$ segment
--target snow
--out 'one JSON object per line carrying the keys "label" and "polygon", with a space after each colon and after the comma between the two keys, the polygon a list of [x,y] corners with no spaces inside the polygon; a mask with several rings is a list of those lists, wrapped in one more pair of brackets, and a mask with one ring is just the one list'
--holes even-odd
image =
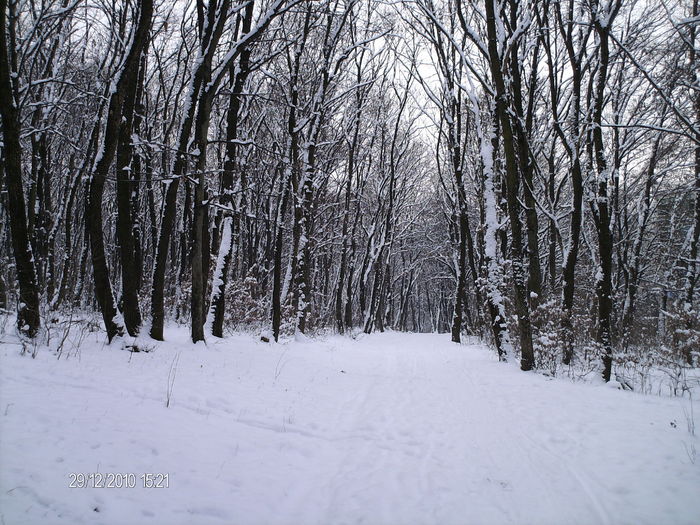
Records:
{"label": "snow", "polygon": [[[103,343],[103,333],[82,333],[82,345],[64,349],[60,357],[44,346],[34,359],[21,355],[10,333],[2,334],[0,352],[0,522],[11,524],[60,523],[73,524],[202,524],[465,523],[496,524],[697,523],[700,512],[700,459],[692,463],[689,451],[700,448],[700,440],[689,433],[683,411],[689,409],[688,399],[656,397],[518,371],[514,366],[498,363],[493,352],[480,345],[454,345],[447,334],[376,334],[355,339],[336,336],[267,345],[246,334],[192,346],[185,328],[167,330],[165,344],[140,339],[152,352],[131,353]],[[135,473],[136,488],[69,488],[69,473]],[[141,473],[168,473],[169,488],[142,488]]]}
{"label": "snow", "polygon": [[222,228],[222,236],[220,242],[217,259],[212,282],[211,291],[210,306],[207,317],[206,326],[211,327],[214,321],[214,309],[218,298],[223,291],[222,288],[224,284],[223,277],[227,253],[230,253],[232,246],[232,217],[226,216],[223,221]]}

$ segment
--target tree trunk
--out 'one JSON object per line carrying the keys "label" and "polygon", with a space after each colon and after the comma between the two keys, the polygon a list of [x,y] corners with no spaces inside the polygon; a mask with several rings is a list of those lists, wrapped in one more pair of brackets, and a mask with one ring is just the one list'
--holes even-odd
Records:
{"label": "tree trunk", "polygon": [[[299,151],[297,123],[297,106],[299,102],[299,78],[302,56],[310,29],[312,11],[309,3],[306,12],[304,26],[301,38],[297,45],[290,73],[289,112],[287,119],[287,127],[288,141],[285,156],[285,164],[282,168],[282,174],[280,186],[279,202],[276,219],[276,229],[275,248],[273,268],[273,290],[271,315],[273,338],[278,341],[281,327],[283,295],[282,276],[283,224],[290,197],[290,191],[294,193],[294,219],[293,246],[290,264],[293,268],[297,265],[295,260],[298,248],[299,222],[296,199],[296,194],[294,190],[297,175]],[[292,269],[292,279],[295,274]]]}
{"label": "tree trunk", "polygon": [[135,185],[132,181],[132,160],[133,156],[132,135],[137,88],[139,77],[138,66],[143,62],[139,59],[136,72],[131,77],[125,88],[124,102],[122,108],[122,117],[119,127],[116,151],[116,178],[117,206],[116,237],[118,242],[121,264],[122,289],[121,306],[125,325],[129,335],[134,336],[138,335],[142,321],[138,295],[140,266],[137,256],[137,241],[134,236],[134,215],[132,207],[132,193],[136,190]]}
{"label": "tree trunk", "polygon": [[110,342],[114,336],[123,334],[123,327],[117,317],[117,312],[105,256],[103,232],[102,207],[102,199],[108,170],[114,158],[117,147],[119,130],[121,124],[124,104],[133,104],[134,90],[130,94],[128,87],[138,73],[138,66],[141,54],[147,41],[153,10],[153,0],[141,1],[139,17],[131,45],[127,52],[123,65],[113,81],[101,150],[96,159],[91,172],[88,197],[86,204],[87,230],[89,234],[96,296],[106,327],[108,338]]}
{"label": "tree trunk", "polygon": [[501,67],[502,62],[498,48],[498,36],[496,26],[495,0],[485,0],[487,20],[489,63],[493,80],[496,88],[496,114],[501,126],[506,162],[506,191],[508,214],[510,219],[511,233],[511,244],[512,270],[515,292],[515,308],[518,318],[518,322],[521,356],[521,369],[526,371],[532,369],[534,365],[534,355],[525,277],[522,244],[522,227],[519,216],[520,208],[518,199],[520,175],[517,162],[515,138],[513,134],[511,120],[508,112],[506,87]]}
{"label": "tree trunk", "polygon": [[0,0],[0,101],[0,114],[3,126],[3,144],[6,192],[14,198],[9,198],[7,210],[9,218],[13,252],[16,265],[16,273],[20,291],[17,318],[17,326],[20,332],[31,338],[36,336],[40,326],[39,296],[35,265],[27,229],[27,219],[22,181],[20,130],[20,124],[12,78],[14,72],[10,71],[9,52],[6,38],[7,30],[6,14],[7,10],[7,0]]}
{"label": "tree trunk", "polygon": [[[219,255],[216,262],[222,261],[223,265],[221,269],[216,269],[210,304],[210,314],[212,318],[211,331],[215,337],[223,337],[223,325],[225,309],[225,296],[228,277],[233,256],[233,249],[240,241],[240,225],[245,209],[234,209],[234,170],[236,163],[238,130],[240,109],[243,99],[243,90],[250,71],[250,49],[247,47],[242,50],[238,67],[231,66],[230,70],[231,80],[231,94],[229,98],[229,106],[227,114],[227,125],[226,136],[227,140],[223,174],[222,175],[222,194],[221,204],[230,208],[238,215],[225,225],[231,229],[227,243],[222,242],[219,248]],[[254,3],[252,0],[246,8],[245,14],[243,18],[242,29],[243,34],[250,32],[252,22]],[[245,195],[241,194],[240,202],[245,202]]]}
{"label": "tree trunk", "polygon": [[[694,97],[695,120],[696,124],[695,128],[694,165],[694,211],[693,230],[690,248],[689,261],[687,268],[685,287],[684,310],[688,315],[687,330],[692,329],[694,309],[693,304],[695,289],[697,285],[700,251],[700,123],[700,91],[696,90]],[[697,28],[691,24],[690,45],[690,70],[693,77],[693,85],[697,86],[700,75],[697,70],[700,63],[697,54]],[[700,16],[699,0],[694,0],[692,14],[695,20]],[[686,360],[691,366],[693,361],[692,354],[689,350],[686,354]]]}
{"label": "tree trunk", "polygon": [[[178,148],[173,165],[171,179],[166,182],[166,194],[155,260],[151,298],[152,325],[150,334],[153,339],[162,340],[165,315],[164,304],[164,294],[166,271],[171,239],[175,225],[179,184],[186,171],[188,162],[188,147],[190,135],[195,118],[195,112],[205,78],[210,76],[212,58],[223,29],[224,20],[220,18],[214,24],[214,3],[212,2],[208,14],[210,18],[200,44],[200,52],[196,61],[185,104],[184,115],[178,131]],[[187,254],[187,240],[182,243],[181,249]]]}
{"label": "tree trunk", "polygon": [[[523,180],[524,211],[526,219],[528,273],[528,290],[527,299],[531,308],[535,309],[541,300],[542,290],[542,273],[540,264],[539,243],[539,228],[533,184],[534,174],[534,162],[530,148],[530,137],[534,108],[532,101],[535,89],[537,67],[533,68],[529,89],[531,98],[526,115],[523,105],[522,96],[523,90],[520,69],[522,65],[520,61],[520,45],[517,38],[513,43],[510,53],[511,91],[515,116],[513,120],[519,172]],[[509,0],[511,11],[511,27],[516,27],[518,22],[517,15],[518,1]],[[533,57],[533,63],[537,64],[539,49],[539,39],[536,39]]]}
{"label": "tree trunk", "polygon": [[[614,17],[614,12],[607,13],[602,18],[598,12],[600,8],[597,3],[592,7],[594,27],[600,39],[598,76],[595,88],[592,117],[592,161],[595,165],[597,184],[595,201],[590,202],[597,233],[600,264],[597,276],[596,291],[598,302],[598,330],[597,339],[603,350],[602,362],[603,366],[602,377],[607,382],[611,379],[612,357],[612,346],[611,319],[613,305],[612,300],[612,275],[613,239],[610,227],[610,216],[608,186],[608,180],[611,176],[605,155],[602,128],[602,115],[605,103],[605,87],[607,79],[609,56],[608,33]],[[615,9],[611,4],[610,9]]]}

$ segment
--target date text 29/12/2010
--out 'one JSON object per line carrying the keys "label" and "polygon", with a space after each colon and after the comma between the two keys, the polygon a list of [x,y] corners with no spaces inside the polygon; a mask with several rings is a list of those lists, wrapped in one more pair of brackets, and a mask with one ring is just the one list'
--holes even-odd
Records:
{"label": "date text 29/12/2010", "polygon": [[131,473],[108,473],[96,472],[84,473],[81,472],[77,473],[69,473],[69,488],[169,488],[169,474],[165,473],[145,473],[141,474]]}

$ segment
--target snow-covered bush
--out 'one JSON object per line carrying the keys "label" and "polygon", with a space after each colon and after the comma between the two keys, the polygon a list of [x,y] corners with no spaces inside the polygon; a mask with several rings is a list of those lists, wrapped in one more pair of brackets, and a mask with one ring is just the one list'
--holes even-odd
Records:
{"label": "snow-covered bush", "polygon": [[229,330],[245,330],[249,329],[254,331],[259,329],[268,322],[269,312],[269,304],[258,292],[260,285],[256,277],[248,274],[246,277],[232,281],[227,287],[226,294],[226,315],[225,324]]}
{"label": "snow-covered bush", "polygon": [[688,365],[697,365],[700,360],[700,314],[693,310],[688,311],[680,306],[677,311],[667,314],[667,320],[669,331],[671,335],[671,347],[674,351],[674,357],[685,360]]}

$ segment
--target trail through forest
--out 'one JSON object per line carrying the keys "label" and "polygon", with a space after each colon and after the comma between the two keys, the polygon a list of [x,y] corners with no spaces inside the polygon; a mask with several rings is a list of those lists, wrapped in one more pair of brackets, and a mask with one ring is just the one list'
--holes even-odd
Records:
{"label": "trail through forest", "polygon": [[[389,333],[267,345],[243,335],[193,346],[185,332],[171,332],[150,352],[128,353],[89,339],[59,358],[46,348],[34,359],[20,356],[16,344],[0,345],[0,513],[4,523],[133,523],[291,524],[366,523],[372,524],[463,523],[498,524],[695,523],[700,513],[700,458],[691,462],[691,448],[700,449],[700,440],[689,433],[684,414],[691,408],[687,399],[644,396],[601,385],[581,384],[518,371],[517,366],[500,363],[484,346],[451,344],[446,335]],[[135,488],[70,488],[72,473],[136,474]],[[168,488],[143,488],[143,473],[168,474]]]}

